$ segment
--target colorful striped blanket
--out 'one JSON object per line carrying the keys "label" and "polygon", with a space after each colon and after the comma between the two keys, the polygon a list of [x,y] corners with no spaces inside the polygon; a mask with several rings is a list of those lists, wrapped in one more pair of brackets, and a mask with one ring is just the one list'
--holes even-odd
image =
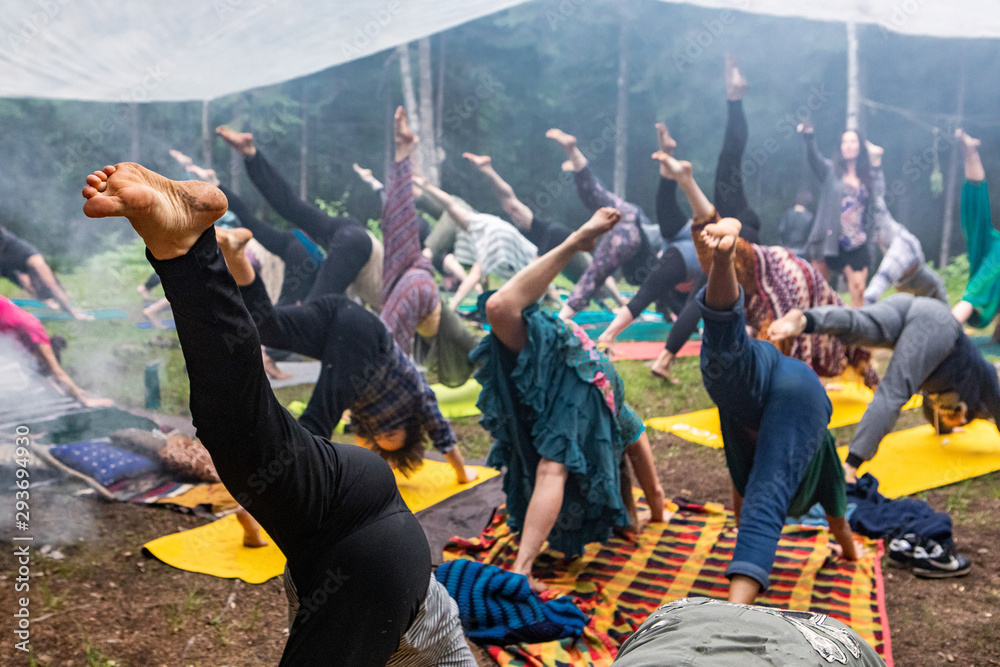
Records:
{"label": "colorful striped blanket", "polygon": [[[724,575],[735,545],[736,531],[732,514],[716,504],[696,505],[677,499],[676,511],[667,523],[648,526],[634,543],[615,538],[604,544],[590,544],[582,557],[568,561],[551,552],[544,552],[535,563],[535,574],[559,594],[566,594],[591,618],[581,637],[538,644],[522,644],[488,647],[491,654],[503,667],[609,667],[619,647],[658,606],[689,595],[726,599],[729,584]],[[786,526],[779,544],[769,591],[758,598],[757,604],[824,613],[850,626],[893,666],[880,569],[881,543],[869,542],[867,555],[857,563],[829,560],[827,530],[808,526]],[[445,548],[446,559],[468,558],[508,568],[514,562],[518,540],[508,529],[502,507],[479,538],[454,540]]]}

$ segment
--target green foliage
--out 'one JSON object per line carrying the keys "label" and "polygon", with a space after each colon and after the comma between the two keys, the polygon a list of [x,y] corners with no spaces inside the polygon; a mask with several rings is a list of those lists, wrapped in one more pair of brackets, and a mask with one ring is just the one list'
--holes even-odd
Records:
{"label": "green foliage", "polygon": [[965,253],[951,259],[949,263],[939,272],[945,282],[946,288],[950,300],[953,304],[958,301],[963,293],[968,282],[970,269],[968,257]]}

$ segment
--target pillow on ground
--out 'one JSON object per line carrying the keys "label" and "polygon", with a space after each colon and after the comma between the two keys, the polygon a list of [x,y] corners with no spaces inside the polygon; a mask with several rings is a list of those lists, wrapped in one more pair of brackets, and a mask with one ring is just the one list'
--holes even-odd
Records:
{"label": "pillow on ground", "polygon": [[95,480],[101,485],[106,487],[124,479],[138,476],[159,469],[158,463],[148,458],[132,452],[121,450],[111,446],[108,439],[98,439],[64,445],[53,446],[48,452],[57,460],[67,466]]}

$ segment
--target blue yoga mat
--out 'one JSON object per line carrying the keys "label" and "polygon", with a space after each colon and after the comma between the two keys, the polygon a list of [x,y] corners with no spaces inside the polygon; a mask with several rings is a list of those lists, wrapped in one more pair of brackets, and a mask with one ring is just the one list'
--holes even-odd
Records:
{"label": "blue yoga mat", "polygon": [[[161,325],[162,323],[164,329],[171,330],[176,330],[176,326],[173,319],[168,319],[166,320],[161,320]],[[135,324],[137,328],[145,330],[154,329],[152,323],[148,321],[142,321]]]}
{"label": "blue yoga mat", "polygon": [[1000,356],[1000,343],[995,342],[990,336],[978,336],[970,338],[973,343],[983,355]]}
{"label": "blue yoga mat", "polygon": [[[121,310],[112,308],[113,309],[103,309],[83,310],[82,312],[91,316],[98,320],[128,319],[128,314]],[[67,312],[47,310],[45,311],[31,311],[32,315],[41,321],[60,321],[73,319]]]}

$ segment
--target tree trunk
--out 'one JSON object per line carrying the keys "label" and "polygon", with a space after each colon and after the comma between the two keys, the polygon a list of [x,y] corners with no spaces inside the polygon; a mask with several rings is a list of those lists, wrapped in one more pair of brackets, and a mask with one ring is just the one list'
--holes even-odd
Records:
{"label": "tree trunk", "polygon": [[858,42],[856,26],[853,22],[846,23],[847,38],[847,110],[846,129],[859,130],[860,100],[859,71],[858,62]]}
{"label": "tree trunk", "polygon": [[443,130],[443,116],[445,68],[445,36],[442,32],[438,39],[439,43],[439,56],[438,73],[436,93],[435,126],[434,137],[435,135],[435,143],[439,148],[442,144]]}
{"label": "tree trunk", "polygon": [[299,195],[301,200],[306,202],[307,194],[307,184],[308,142],[309,138],[308,129],[308,117],[309,113],[307,87],[303,82],[301,90],[300,104],[301,116],[300,149],[300,162]]}
{"label": "tree trunk", "polygon": [[628,82],[629,74],[628,29],[626,21],[623,17],[620,27],[619,42],[619,69],[617,83],[618,88],[615,135],[615,143],[613,189],[614,193],[621,198],[625,197],[627,174],[627,139],[628,117]]}
{"label": "tree trunk", "polygon": [[419,115],[412,77],[410,60],[409,47],[408,43],[397,47],[397,53],[399,58],[404,104],[409,120],[411,127],[416,135],[418,131],[419,121]]}
{"label": "tree trunk", "polygon": [[203,100],[201,114],[201,132],[202,152],[201,167],[208,169],[212,168],[212,138],[210,130],[210,100]]}
{"label": "tree trunk", "polygon": [[[243,160],[240,154],[234,150],[229,150],[229,157],[230,189],[237,195],[241,195],[241,175],[243,172]],[[240,125],[245,112],[246,104],[246,99],[244,93],[238,93],[233,109],[232,116],[234,124]]]}
{"label": "tree trunk", "polygon": [[134,101],[129,103],[130,109],[130,114],[131,126],[130,130],[131,136],[130,158],[132,162],[140,163],[140,107],[139,103]]}
{"label": "tree trunk", "polygon": [[431,47],[430,38],[426,37],[418,41],[419,85],[419,113],[423,132],[419,135],[420,141],[418,147],[424,175],[435,187],[440,185],[438,165],[438,153],[435,140],[433,77],[431,61]]}
{"label": "tree trunk", "polygon": [[[946,138],[951,144],[951,155],[944,207],[944,214],[939,261],[939,270],[947,266],[950,254],[951,239],[954,222],[954,208],[958,177],[959,164],[964,162],[964,157],[958,141],[952,136]],[[964,112],[964,100],[966,93],[966,60],[963,56],[961,64],[956,115],[957,127],[961,127],[962,119]],[[953,131],[954,127],[947,130]]]}

